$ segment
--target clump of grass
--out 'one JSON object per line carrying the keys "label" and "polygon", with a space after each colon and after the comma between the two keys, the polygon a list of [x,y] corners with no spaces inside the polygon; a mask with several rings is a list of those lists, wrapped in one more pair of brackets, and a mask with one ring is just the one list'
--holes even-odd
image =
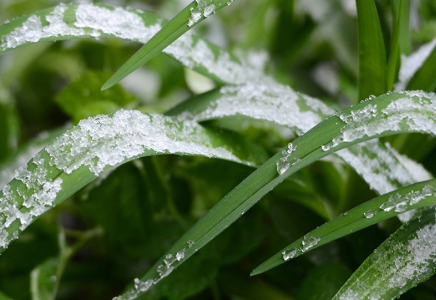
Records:
{"label": "clump of grass", "polygon": [[[416,45],[410,31],[412,13],[429,22],[436,13],[430,2],[413,6],[408,0],[379,3],[373,0],[335,1],[320,5],[309,1],[260,1],[247,7],[243,0],[233,1],[195,0],[168,21],[153,12],[94,4],[62,4],[26,15],[19,10],[18,17],[0,26],[0,52],[11,66],[0,74],[0,121],[3,129],[0,133],[0,247],[4,264],[0,263],[0,298],[73,299],[84,292],[89,298],[142,299],[228,298],[257,299],[393,299],[405,293],[412,299],[434,294],[426,285],[418,285],[435,274],[434,250],[436,182],[428,170],[434,170],[436,103],[433,63],[436,43]],[[210,30],[218,24],[202,22],[214,14],[223,21],[220,30],[228,30],[229,51],[210,42],[191,29]],[[240,29],[245,39],[235,38],[230,30],[237,25],[235,16],[250,17],[248,25]],[[14,9],[13,2],[0,5],[4,17]],[[269,52],[250,51],[250,47],[267,48]],[[416,37],[428,27],[415,27]],[[179,2],[168,0],[166,10]],[[176,61],[170,61],[159,53],[163,52]],[[43,42],[69,40],[63,44]],[[87,38],[105,38],[98,43]],[[135,43],[119,44],[118,39]],[[74,124],[62,125],[72,119]],[[137,42],[144,44],[138,51]]]}

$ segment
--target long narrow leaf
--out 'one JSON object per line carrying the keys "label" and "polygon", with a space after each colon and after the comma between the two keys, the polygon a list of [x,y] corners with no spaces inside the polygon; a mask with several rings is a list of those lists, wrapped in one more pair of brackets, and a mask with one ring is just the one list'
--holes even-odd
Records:
{"label": "long narrow leaf", "polygon": [[435,246],[436,222],[434,209],[429,209],[405,224],[393,234],[367,258],[364,262],[345,284],[335,296],[333,300],[348,299],[395,299],[405,292],[427,279],[436,272],[436,262],[434,256]]}
{"label": "long narrow leaf", "polygon": [[366,202],[358,206],[316,229],[289,245],[260,265],[253,271],[251,275],[256,275],[269,270],[303,254],[339,238],[375,224],[409,210],[436,205],[436,180],[432,180],[405,187]]}
{"label": "long narrow leaf", "polygon": [[359,99],[361,100],[373,95],[379,95],[384,93],[387,91],[386,80],[386,52],[382,33],[378,15],[374,0],[356,0],[358,16],[359,44]]}
{"label": "long narrow leaf", "polygon": [[194,122],[180,121],[174,118],[155,115],[144,114],[137,111],[120,110],[112,116],[103,115],[81,121],[78,125],[56,139],[34,157],[27,166],[16,171],[14,179],[0,191],[0,252],[4,251],[8,244],[37,217],[55,205],[61,202],[105,171],[131,160],[142,156],[164,154],[196,155],[210,157],[214,157],[251,165],[259,164],[264,161],[266,156],[264,152],[251,143],[222,133],[218,133],[204,128]]}
{"label": "long narrow leaf", "polygon": [[[234,87],[226,87],[200,95],[173,108],[167,114],[198,121],[202,121],[233,117],[238,118],[242,117],[271,122],[290,128],[300,135],[306,132],[324,119],[333,114],[334,110],[318,100],[293,91],[288,87],[272,82],[265,84],[256,82]],[[394,149],[376,141],[366,142],[338,151],[337,155],[352,167],[363,177],[373,190],[380,194],[384,194],[402,186],[414,183],[418,180],[413,177],[413,172],[408,171],[404,165],[398,161],[398,154]]]}

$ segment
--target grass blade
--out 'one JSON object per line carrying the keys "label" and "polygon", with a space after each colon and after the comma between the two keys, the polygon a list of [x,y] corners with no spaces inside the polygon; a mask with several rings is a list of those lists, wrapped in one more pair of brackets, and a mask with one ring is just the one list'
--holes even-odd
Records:
{"label": "grass blade", "polygon": [[103,85],[102,90],[108,89],[154,57],[185,33],[191,29],[191,27],[200,22],[213,13],[228,5],[228,0],[198,0],[191,3],[169,22],[139,50]]}
{"label": "grass blade", "polygon": [[[300,169],[321,158],[333,152],[372,138],[391,135],[395,133],[417,131],[435,134],[436,128],[432,125],[436,116],[436,100],[435,95],[421,92],[405,92],[381,96],[373,100],[360,103],[336,116],[328,118],[294,141],[285,149],[274,156],[249,176],[227,195],[174,244],[142,278],[135,280],[135,287],[116,299],[134,299],[138,297],[171,273],[175,269],[234,222],[266,194],[286,178]],[[422,123],[414,124],[418,113]]]}
{"label": "grass blade", "polygon": [[331,221],[321,226],[289,245],[260,265],[253,271],[251,275],[258,275],[280,265],[309,251],[315,249],[332,241],[395,216],[403,212],[414,209],[436,205],[436,180],[430,180],[405,187],[366,202],[354,208]]}
{"label": "grass blade", "polygon": [[61,202],[102,173],[130,160],[143,156],[165,154],[194,155],[219,158],[251,165],[260,164],[267,158],[263,150],[237,136],[214,132],[201,126],[194,122],[180,121],[174,118],[159,115],[145,114],[135,111],[121,110],[111,116],[102,115],[84,120],[51,143],[31,160],[26,167],[19,169],[15,174],[15,179],[5,186],[0,193],[0,214],[2,218],[0,234],[0,252],[4,251],[10,242],[36,218],[53,206]]}
{"label": "grass blade", "polygon": [[436,265],[434,259],[434,237],[436,228],[435,209],[428,209],[423,212],[404,225],[393,234],[369,256],[339,291],[333,299],[336,300],[347,298],[351,295],[358,299],[369,299],[378,297],[381,299],[394,299],[430,277],[436,270]]}
{"label": "grass blade", "polygon": [[383,36],[377,11],[374,0],[356,0],[358,19],[359,45],[359,100],[364,99],[372,95],[381,95],[387,91],[386,80],[386,53]]}
{"label": "grass blade", "polygon": [[[395,5],[394,11],[398,11],[394,16],[393,27],[393,31],[392,40],[388,62],[387,71],[387,90],[393,90],[393,86],[396,79],[396,75],[398,71],[398,67],[400,58],[400,55],[402,52],[400,48],[401,46],[405,47],[407,37],[409,37],[409,33],[405,31],[409,24],[409,8],[410,4],[408,0],[399,0],[397,4],[393,3],[394,7]],[[403,45],[399,45],[402,41]]]}

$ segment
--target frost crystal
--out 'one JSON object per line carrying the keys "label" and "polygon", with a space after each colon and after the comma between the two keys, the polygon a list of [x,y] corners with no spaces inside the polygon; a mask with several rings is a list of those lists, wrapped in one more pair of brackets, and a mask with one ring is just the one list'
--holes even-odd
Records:
{"label": "frost crystal", "polygon": [[80,28],[86,28],[93,29],[94,31],[93,37],[98,37],[102,33],[112,35],[116,37],[138,41],[145,43],[162,28],[160,22],[150,26],[146,27],[142,19],[137,13],[120,8],[111,9],[88,4],[80,4],[76,11],[76,21],[74,25]]}
{"label": "frost crystal", "polygon": [[[62,179],[58,178],[53,180],[51,175],[47,171],[46,161],[39,153],[31,162],[32,168],[30,172],[26,167],[19,168],[15,175],[15,180],[23,183],[13,190],[9,185],[4,186],[0,194],[0,201],[1,205],[0,212],[0,218],[4,221],[0,225],[0,248],[6,248],[12,240],[18,237],[18,230],[12,232],[10,228],[12,224],[18,225],[20,231],[24,230],[35,218],[43,213],[53,205],[58,193],[61,191]],[[23,199],[21,204],[17,199]]]}
{"label": "frost crystal", "polygon": [[160,115],[146,115],[137,111],[120,110],[111,117],[103,115],[83,120],[75,127],[54,141],[46,150],[51,156],[50,164],[69,174],[82,166],[86,166],[97,176],[107,168],[116,166],[125,161],[136,158],[146,151],[163,154],[170,153],[177,153],[182,154],[186,153],[195,154],[211,157],[218,157],[235,161],[242,162],[228,150],[221,147],[214,147],[211,138],[204,129],[195,122],[185,121],[181,123],[173,118]]}
{"label": "frost crystal", "polygon": [[289,143],[287,149],[285,150],[283,150],[283,157],[282,157],[278,160],[276,164],[277,168],[277,172],[281,175],[287,171],[290,167],[298,161],[298,160],[291,163],[289,160],[289,158],[294,151],[295,151],[297,147],[296,146],[294,147],[292,143]]}
{"label": "frost crystal", "polygon": [[403,212],[407,210],[408,206],[414,205],[427,198],[436,195],[436,193],[432,186],[426,185],[422,190],[418,191],[412,191],[406,194],[407,195],[402,195],[398,193],[391,195],[386,202],[379,207],[386,212],[393,210],[396,212]]}
{"label": "frost crystal", "polygon": [[296,255],[298,250],[296,249],[292,249],[294,250],[286,250],[282,252],[283,260],[287,261],[288,260],[294,258]]}
{"label": "frost crystal", "polygon": [[4,50],[17,47],[30,42],[38,42],[41,38],[46,38],[62,36],[78,36],[85,35],[85,31],[81,29],[71,27],[63,21],[64,15],[67,8],[66,4],[60,4],[53,10],[54,11],[45,18],[49,25],[43,26],[41,18],[35,15],[29,17],[22,25],[3,37],[1,42],[1,48]]}
{"label": "frost crystal", "polygon": [[142,281],[137,278],[134,279],[134,288],[128,291],[124,294],[120,296],[113,298],[113,300],[132,300],[137,298],[143,293],[150,289],[154,285],[166,277],[175,269],[174,264],[184,259],[186,248],[181,249],[183,250],[178,251],[175,255],[171,254],[167,254],[164,259],[162,264],[158,266],[156,270],[159,276],[153,279],[149,279],[146,281]]}
{"label": "frost crystal", "polygon": [[314,237],[309,234],[306,234],[304,237],[302,242],[302,246],[301,251],[304,252],[305,252],[318,244],[318,243],[321,239],[317,237]]}
{"label": "frost crystal", "polygon": [[407,85],[412,78],[415,74],[421,67],[434,49],[436,45],[436,39],[433,39],[432,41],[422,46],[414,53],[407,57],[403,55],[401,58],[401,67],[399,73],[399,82],[395,86],[395,91],[401,91],[406,89]]}

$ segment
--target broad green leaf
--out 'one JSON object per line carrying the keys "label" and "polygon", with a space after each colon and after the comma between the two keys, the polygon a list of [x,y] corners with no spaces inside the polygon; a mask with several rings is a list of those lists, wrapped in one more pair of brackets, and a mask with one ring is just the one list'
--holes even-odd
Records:
{"label": "broad green leaf", "polygon": [[428,209],[423,213],[416,216],[393,234],[380,246],[374,251],[348,280],[333,299],[337,300],[350,298],[365,299],[377,298],[384,299],[394,299],[398,297],[406,291],[429,278],[436,270],[436,264],[434,258],[434,237],[436,228],[435,221],[435,209]]}
{"label": "broad green leaf", "polygon": [[228,0],[196,0],[191,3],[169,22],[157,33],[139,50],[103,85],[102,90],[108,89],[117,83],[161,52],[168,46],[189,30],[193,26],[197,24],[212,14],[233,2]]}
{"label": "broad green leaf", "polygon": [[121,108],[125,108],[130,104],[135,101],[135,98],[127,93],[125,91],[120,85],[109,91],[100,92],[100,87],[105,78],[107,78],[107,74],[101,72],[97,73],[89,72],[80,77],[79,79],[70,84],[56,96],[56,101],[65,112],[72,117],[73,121],[77,123],[81,120],[91,116],[95,116],[101,114],[107,114],[114,113]]}
{"label": "broad green leaf", "polygon": [[387,91],[386,80],[386,52],[379,19],[374,0],[356,0],[358,19],[359,47],[359,100],[365,99],[371,95],[381,95]]}
{"label": "broad green leaf", "polygon": [[42,263],[32,270],[31,275],[31,291],[33,300],[44,300],[55,299],[56,293],[58,286],[58,280],[60,279],[58,276],[58,271],[60,263],[58,258],[51,258]]}
{"label": "broad green leaf", "polygon": [[397,215],[403,212],[423,207],[434,206],[436,203],[436,180],[432,180],[405,187],[366,202],[354,208],[331,221],[316,229],[286,247],[256,268],[252,273],[253,276],[264,272],[301,255],[309,251],[317,248],[327,243]]}
{"label": "broad green leaf", "polygon": [[433,95],[422,92],[404,92],[384,95],[373,100],[360,103],[351,108],[344,110],[341,114],[328,118],[291,143],[283,151],[278,153],[261,166],[229,193],[172,246],[169,250],[141,279],[142,284],[126,292],[116,299],[134,299],[144,293],[151,287],[167,276],[175,269],[234,222],[266,194],[286,178],[300,169],[321,158],[333,152],[372,138],[381,137],[403,132],[423,132],[435,134],[434,120],[436,116],[436,100]]}
{"label": "broad green leaf", "polygon": [[298,291],[296,299],[299,300],[330,300],[347,280],[351,274],[351,271],[344,265],[340,263],[332,261],[333,262],[328,262],[317,267],[310,272],[303,281]]}
{"label": "broad green leaf", "polygon": [[102,115],[84,120],[48,145],[45,149],[37,154],[25,168],[19,169],[11,183],[5,186],[0,194],[0,201],[2,202],[1,213],[3,220],[0,233],[0,247],[4,250],[11,241],[17,237],[19,232],[23,230],[31,223],[33,219],[71,195],[105,171],[109,170],[121,164],[142,156],[164,154],[196,155],[219,158],[249,165],[257,165],[265,160],[265,153],[261,149],[237,136],[220,133],[204,128],[194,122],[188,121],[180,121],[174,118],[158,115],[144,114],[137,111],[121,110],[111,116]]}

